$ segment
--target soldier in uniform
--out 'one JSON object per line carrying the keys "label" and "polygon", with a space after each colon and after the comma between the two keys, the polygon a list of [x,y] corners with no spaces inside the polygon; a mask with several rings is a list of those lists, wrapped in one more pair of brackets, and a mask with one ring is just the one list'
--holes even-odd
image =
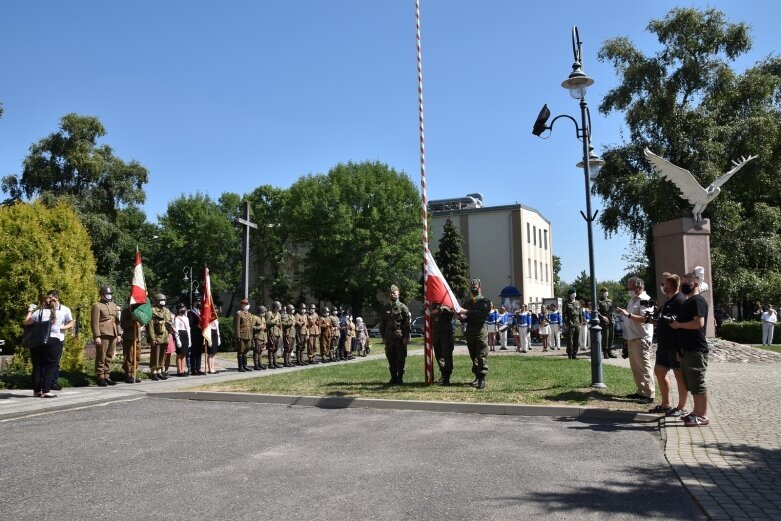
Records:
{"label": "soldier in uniform", "polygon": [[165,307],[166,299],[165,294],[155,294],[151,320],[147,323],[147,335],[150,345],[150,361],[151,379],[156,381],[163,379],[167,379],[167,375],[162,373],[162,368],[166,350],[167,350],[169,334],[174,333],[173,321],[173,317],[170,311]]}
{"label": "soldier in uniform", "polygon": [[345,343],[345,358],[348,360],[352,360],[355,358],[352,354],[355,342],[356,342],[356,326],[354,322],[350,311],[345,313],[346,317],[347,331],[347,335]]}
{"label": "soldier in uniform", "polygon": [[480,279],[475,278],[470,281],[471,299],[465,302],[461,314],[461,321],[467,324],[465,336],[469,353],[472,360],[472,369],[476,379],[470,385],[479,389],[484,389],[488,368],[487,360],[488,354],[488,342],[486,321],[490,310],[490,301],[481,295],[481,288]]}
{"label": "soldier in uniform", "polygon": [[343,335],[342,325],[340,320],[339,313],[335,307],[332,311],[331,320],[331,326],[332,334],[330,348],[331,360],[333,361],[346,360],[343,353],[344,345],[343,343],[345,339]]}
{"label": "soldier in uniform", "polygon": [[108,286],[101,286],[100,291],[100,300],[93,305],[91,311],[91,326],[96,348],[95,369],[98,381],[97,385],[103,387],[117,383],[110,379],[110,373],[111,365],[115,352],[117,340],[121,338],[119,308],[112,300],[112,289]]}
{"label": "soldier in uniform", "polygon": [[140,345],[136,344],[140,331],[139,324],[133,315],[129,305],[122,309],[120,317],[120,324],[122,331],[123,357],[123,369],[125,373],[125,384],[140,383],[140,378],[134,376],[137,372],[140,361],[141,350]]}
{"label": "soldier in uniform", "polygon": [[258,315],[252,315],[253,354],[253,370],[265,370],[266,366],[262,364],[262,354],[263,350],[266,346],[268,337],[265,318],[267,310],[264,306],[260,305],[258,308]]}
{"label": "soldier in uniform", "polygon": [[600,296],[597,305],[597,313],[602,330],[602,353],[604,358],[613,358],[617,357],[612,353],[612,348],[614,340],[614,323],[615,323],[613,303],[609,296],[608,288],[602,287],[600,290]]}
{"label": "soldier in uniform", "polygon": [[254,319],[253,315],[249,312],[250,307],[249,300],[245,298],[240,301],[240,309],[235,313],[233,323],[234,337],[234,341],[237,348],[237,357],[238,371],[241,372],[251,371],[247,364],[247,352],[252,348],[253,330],[252,328]]}
{"label": "soldier in uniform", "polygon": [[282,304],[278,301],[273,301],[271,310],[267,312],[265,317],[266,321],[267,335],[268,335],[267,344],[269,362],[268,369],[273,369],[282,367],[276,360],[277,352],[279,348],[282,335],[282,329],[280,309]]}
{"label": "soldier in uniform", "polygon": [[295,339],[296,365],[300,366],[307,365],[307,363],[303,361],[304,352],[308,345],[308,323],[306,309],[306,305],[302,302],[299,307],[299,312],[294,315]]}
{"label": "soldier in uniform", "polygon": [[390,289],[390,302],[386,303],[382,313],[380,329],[384,340],[386,357],[388,361],[391,378],[389,384],[403,384],[403,378],[410,332],[411,315],[407,306],[399,301],[399,288],[393,284]]}
{"label": "soldier in uniform", "polygon": [[307,316],[308,339],[307,346],[307,355],[309,364],[314,364],[318,363],[315,357],[316,355],[318,343],[321,332],[319,322],[319,317],[316,312],[316,308],[315,304],[311,304],[309,312]]}
{"label": "soldier in uniform", "polygon": [[292,367],[291,360],[291,355],[296,343],[296,330],[294,313],[295,309],[293,305],[289,304],[282,310],[286,311],[282,314],[281,321],[283,334],[282,338],[283,346],[283,367]]}
{"label": "soldier in uniform", "polygon": [[327,363],[331,361],[331,355],[330,351],[331,339],[333,334],[329,308],[325,307],[321,310],[322,314],[319,319],[320,335],[320,347],[321,363]]}
{"label": "soldier in uniform", "polygon": [[571,287],[568,291],[568,299],[563,306],[563,321],[567,328],[567,352],[569,359],[576,359],[580,346],[580,326],[582,319],[582,308],[580,303],[577,299],[576,289]]}
{"label": "soldier in uniform", "polygon": [[447,306],[440,303],[434,303],[431,308],[432,334],[432,340],[434,352],[440,372],[440,379],[436,382],[443,386],[450,386],[450,378],[453,368],[454,332],[453,322],[454,310]]}

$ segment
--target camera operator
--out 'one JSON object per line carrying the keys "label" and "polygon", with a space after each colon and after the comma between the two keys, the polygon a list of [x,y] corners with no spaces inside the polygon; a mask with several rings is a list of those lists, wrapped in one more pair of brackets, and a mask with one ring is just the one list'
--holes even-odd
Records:
{"label": "camera operator", "polygon": [[653,331],[652,316],[654,309],[654,304],[649,295],[645,292],[643,280],[637,277],[632,277],[627,280],[627,288],[630,298],[626,309],[616,308],[617,312],[626,318],[623,325],[623,337],[627,341],[630,364],[638,392],[628,395],[629,398],[635,398],[639,403],[649,404],[654,401],[655,391],[652,355],[652,341]]}
{"label": "camera operator", "polygon": [[[672,274],[665,272],[662,276],[662,282],[661,291],[667,296],[667,300],[662,307],[656,320],[657,336],[656,364],[654,370],[661,394],[661,403],[648,412],[663,413],[668,416],[679,417],[689,413],[685,409],[688,394],[687,389],[680,370],[680,364],[677,359],[678,343],[676,331],[670,325],[676,318],[680,312],[681,307],[686,298],[679,290],[680,284],[680,277],[676,274]],[[671,385],[669,374],[670,369],[674,373],[678,391],[678,402],[676,407],[671,407],[670,395]]]}
{"label": "camera operator", "polygon": [[705,335],[708,307],[707,301],[700,295],[700,277],[695,273],[687,273],[680,289],[688,299],[682,304],[676,321],[671,323],[671,327],[677,331],[679,349],[678,356],[681,368],[681,372],[687,388],[692,394],[694,404],[692,413],[682,417],[684,424],[688,427],[696,427],[708,425],[710,420],[706,417],[707,409],[707,391],[705,380],[708,358],[708,346]]}

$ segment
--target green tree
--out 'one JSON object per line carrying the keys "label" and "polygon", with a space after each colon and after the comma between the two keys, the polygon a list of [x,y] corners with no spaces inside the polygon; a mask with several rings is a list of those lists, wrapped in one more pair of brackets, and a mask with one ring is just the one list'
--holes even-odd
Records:
{"label": "green tree", "polygon": [[[97,287],[95,279],[95,264],[90,247],[90,237],[71,207],[63,203],[49,207],[37,201],[31,204],[19,203],[0,207],[0,277],[0,336],[12,346],[20,347],[23,330],[23,321],[28,303],[39,303],[42,297],[49,289],[58,289],[62,303],[71,308],[75,318],[80,317],[80,338],[67,334],[61,366],[65,371],[80,371],[84,369],[83,349],[85,341],[90,338],[89,329],[90,305],[97,296]],[[15,360],[16,364],[28,364],[29,352],[24,349],[16,349]]]}
{"label": "green tree", "polygon": [[[158,278],[158,287],[147,284],[150,292],[161,290],[170,299],[187,300],[185,296],[189,290],[189,283],[184,282],[184,267],[192,267],[194,281],[202,284],[204,264],[209,267],[212,291],[236,293],[241,281],[241,250],[239,232],[232,221],[225,205],[215,202],[207,195],[197,193],[193,195],[183,195],[169,203],[166,212],[159,218],[160,226],[158,245],[149,260],[150,267]],[[235,194],[222,194],[224,198],[236,202],[240,200]],[[234,215],[238,215],[239,207],[232,208]]]}
{"label": "green tree", "polygon": [[310,175],[300,179],[290,187],[285,221],[291,225],[291,239],[309,248],[302,260],[302,279],[316,298],[350,305],[355,313],[360,313],[364,305],[377,306],[377,294],[387,295],[391,284],[398,284],[405,299],[413,295],[422,267],[422,254],[419,193],[407,176],[380,162],[336,164],[326,175]]}
{"label": "green tree", "polygon": [[560,277],[560,273],[562,266],[560,257],[556,255],[552,255],[552,263],[553,279],[554,287],[557,287],[559,284],[561,279]]}
{"label": "green tree", "polygon": [[437,265],[457,298],[461,299],[466,296],[469,283],[469,264],[463,252],[463,238],[458,229],[449,217],[445,223],[443,229],[443,233],[439,242],[439,249],[434,256]]}
{"label": "green tree", "polygon": [[[145,201],[144,187],[148,179],[148,171],[137,161],[126,162],[115,156],[111,146],[97,143],[107,132],[97,117],[72,114],[61,117],[59,130],[33,144],[23,163],[21,176],[11,175],[2,178],[1,189],[16,200],[38,196],[50,206],[63,199],[77,211],[80,219],[87,228],[91,237],[99,282],[121,287],[127,283],[122,277],[132,265],[135,245],[139,239],[121,226],[129,219],[133,221],[140,211],[137,206]],[[123,216],[123,212],[131,212],[131,216]]]}
{"label": "green tree", "polygon": [[[599,108],[602,113],[623,112],[629,133],[628,142],[607,148],[603,155],[607,162],[593,186],[606,203],[599,220],[608,236],[623,228],[643,244],[645,256],[650,260],[647,279],[654,275],[652,225],[690,213],[689,204],[682,200],[675,185],[653,174],[642,153],[645,147],[688,170],[705,186],[730,167],[730,160],[751,154],[760,156],[737,174],[705,211],[711,222],[712,270],[716,303],[781,296],[779,269],[781,265],[781,194],[776,185],[781,172],[781,58],[770,55],[739,74],[729,64],[750,49],[751,41],[746,24],[728,22],[720,11],[676,7],[663,20],[651,20],[647,30],[656,35],[662,47],[655,55],[645,56],[626,36],[607,40],[599,52],[600,59],[612,63],[621,81],[618,86],[608,92]],[[655,281],[647,280],[648,287],[656,287]]]}

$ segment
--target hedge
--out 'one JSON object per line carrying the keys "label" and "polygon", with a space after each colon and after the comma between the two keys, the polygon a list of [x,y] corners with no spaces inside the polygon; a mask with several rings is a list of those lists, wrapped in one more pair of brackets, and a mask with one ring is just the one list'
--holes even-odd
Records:
{"label": "hedge", "polygon": [[[740,322],[725,322],[721,325],[720,332],[721,338],[735,342],[745,344],[761,344],[762,338],[762,333],[761,322],[757,321],[744,321]],[[781,344],[781,328],[775,326],[773,337],[773,344]]]}

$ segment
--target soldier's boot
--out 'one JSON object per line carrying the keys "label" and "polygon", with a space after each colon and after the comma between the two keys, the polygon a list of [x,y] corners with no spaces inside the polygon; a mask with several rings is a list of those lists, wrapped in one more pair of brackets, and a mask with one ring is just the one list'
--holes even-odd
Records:
{"label": "soldier's boot", "polygon": [[253,353],[253,369],[256,370],[260,370],[258,353],[255,350]]}
{"label": "soldier's boot", "polygon": [[270,369],[274,369],[275,367],[274,354],[271,350],[268,350],[268,368]]}
{"label": "soldier's boot", "polygon": [[284,355],[284,360],[283,367],[293,367],[293,366],[290,361],[291,355],[291,353],[289,352],[285,352]]}
{"label": "soldier's boot", "polygon": [[302,366],[307,365],[307,363],[303,361],[303,351],[297,351],[296,358],[297,359],[296,364],[298,366]]}
{"label": "soldier's boot", "polygon": [[448,374],[447,376],[443,376],[441,379],[440,385],[443,386],[450,386],[450,377]]}
{"label": "soldier's boot", "polygon": [[478,376],[475,376],[475,379],[469,384],[473,387],[477,387],[480,379]]}
{"label": "soldier's boot", "polygon": [[391,378],[388,384],[392,385],[397,383],[397,377],[396,372],[392,369],[390,370]]}
{"label": "soldier's boot", "polygon": [[482,377],[478,379],[478,382],[476,388],[479,389],[485,389],[486,385],[485,379],[486,378]]}
{"label": "soldier's boot", "polygon": [[402,370],[397,373],[397,382],[395,382],[399,385],[403,385],[403,379],[404,371]]}
{"label": "soldier's boot", "polygon": [[245,371],[250,372],[253,370],[252,368],[248,367],[248,356],[245,354],[244,354],[242,359],[243,363],[243,368],[244,366]]}
{"label": "soldier's boot", "polygon": [[237,358],[238,370],[239,372],[243,372],[247,371],[244,369],[242,358],[242,354],[241,353],[237,353]]}

